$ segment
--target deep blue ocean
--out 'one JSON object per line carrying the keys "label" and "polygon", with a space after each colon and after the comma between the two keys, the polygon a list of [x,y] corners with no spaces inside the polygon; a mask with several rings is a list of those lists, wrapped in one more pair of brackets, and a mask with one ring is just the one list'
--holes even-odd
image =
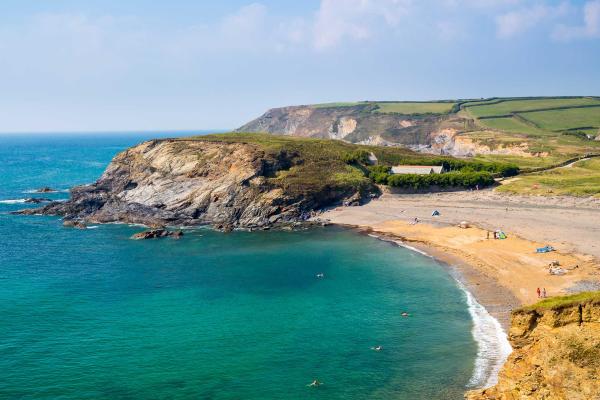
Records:
{"label": "deep blue ocean", "polygon": [[[330,227],[297,232],[237,232],[226,234],[203,228],[187,230],[181,240],[132,241],[128,238],[142,227],[114,224],[95,226],[88,230],[64,229],[59,218],[8,214],[26,206],[21,200],[31,196],[65,199],[71,186],[95,181],[115,154],[129,146],[159,135],[149,134],[24,135],[0,136],[0,399],[445,399],[461,399],[474,372],[478,348],[472,333],[473,323],[466,294],[443,266],[426,256],[346,229]],[[30,194],[43,185],[60,190],[57,194]],[[307,387],[313,378],[323,382],[322,387]],[[371,349],[381,344],[381,352]]]}

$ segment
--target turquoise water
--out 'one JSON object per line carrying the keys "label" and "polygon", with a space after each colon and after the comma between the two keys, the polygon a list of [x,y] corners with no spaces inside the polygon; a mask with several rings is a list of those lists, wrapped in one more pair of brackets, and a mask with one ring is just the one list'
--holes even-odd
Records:
{"label": "turquoise water", "polygon": [[[139,136],[114,136],[103,138],[89,136],[82,138],[0,138],[0,399],[460,399],[473,372],[477,346],[471,334],[472,323],[464,294],[444,268],[429,258],[382,241],[334,227],[298,232],[219,233],[206,229],[189,230],[182,240],[132,241],[127,238],[141,228],[124,225],[105,225],[84,231],[62,228],[59,218],[7,215],[24,204],[5,201],[32,196],[23,192],[45,185],[60,189],[95,180],[116,152],[143,139]],[[316,389],[305,386],[316,378],[325,383]],[[400,317],[403,310],[412,313],[409,318]],[[67,192],[50,195],[65,199]],[[370,348],[382,344],[380,353]]]}

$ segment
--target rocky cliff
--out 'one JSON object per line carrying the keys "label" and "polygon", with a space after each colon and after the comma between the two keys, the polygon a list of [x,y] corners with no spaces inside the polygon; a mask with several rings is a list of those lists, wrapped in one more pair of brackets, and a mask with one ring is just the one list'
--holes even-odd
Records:
{"label": "rocky cliff", "polygon": [[513,312],[509,337],[514,350],[501,371],[498,384],[491,388],[469,392],[465,397],[470,400],[517,400],[521,399],[568,400],[600,400],[600,293],[584,293],[564,298],[550,299],[537,305]]}
{"label": "rocky cliff", "polygon": [[295,106],[271,109],[258,118],[241,127],[236,131],[245,132],[263,132],[294,136],[339,139],[354,143],[385,145],[398,145],[413,146],[420,149],[430,147],[436,138],[445,130],[458,130],[464,128],[466,119],[446,114],[407,114],[378,112],[377,103],[359,103],[351,106]]}
{"label": "rocky cliff", "polygon": [[316,141],[279,141],[267,140],[261,135],[232,136],[216,135],[185,140],[172,139],[148,141],[118,154],[112,161],[98,181],[93,184],[72,188],[70,200],[64,203],[54,202],[40,209],[28,210],[23,213],[39,213],[63,216],[67,219],[83,220],[103,223],[116,221],[152,225],[188,225],[211,224],[221,229],[242,228],[258,228],[305,220],[310,211],[348,200],[355,201],[377,190],[363,174],[353,170],[341,160],[347,149],[334,146],[326,153],[320,150],[323,144]]}

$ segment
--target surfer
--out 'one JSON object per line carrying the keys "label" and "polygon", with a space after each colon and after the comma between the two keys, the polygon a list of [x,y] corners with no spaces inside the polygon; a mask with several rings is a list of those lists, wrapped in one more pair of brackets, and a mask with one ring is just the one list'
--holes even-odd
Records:
{"label": "surfer", "polygon": [[407,312],[402,312],[401,315],[403,317],[408,317],[410,314]]}

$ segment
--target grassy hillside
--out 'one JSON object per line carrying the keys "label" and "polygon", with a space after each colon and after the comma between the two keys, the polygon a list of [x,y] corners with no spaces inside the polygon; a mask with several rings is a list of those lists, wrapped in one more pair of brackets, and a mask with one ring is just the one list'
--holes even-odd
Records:
{"label": "grassy hillside", "polygon": [[563,195],[586,196],[593,196],[600,197],[600,158],[593,158],[588,160],[578,162],[569,167],[564,167],[551,170],[530,175],[521,176],[498,188],[499,191],[510,193],[528,194],[537,195]]}
{"label": "grassy hillside", "polygon": [[378,158],[380,165],[389,166],[398,164],[421,165],[446,165],[455,171],[455,175],[461,173],[471,174],[475,172],[490,177],[492,173],[499,173],[508,167],[504,164],[489,162],[478,162],[474,160],[462,160],[451,157],[417,153],[405,148],[357,145],[337,140],[294,137],[256,133],[228,133],[194,137],[193,140],[254,144],[275,158],[283,152],[294,156],[294,165],[287,170],[278,172],[276,176],[270,178],[273,184],[280,185],[288,190],[299,194],[324,190],[331,190],[331,188],[350,189],[362,191],[372,185],[372,172],[363,158],[367,153],[372,153]]}

